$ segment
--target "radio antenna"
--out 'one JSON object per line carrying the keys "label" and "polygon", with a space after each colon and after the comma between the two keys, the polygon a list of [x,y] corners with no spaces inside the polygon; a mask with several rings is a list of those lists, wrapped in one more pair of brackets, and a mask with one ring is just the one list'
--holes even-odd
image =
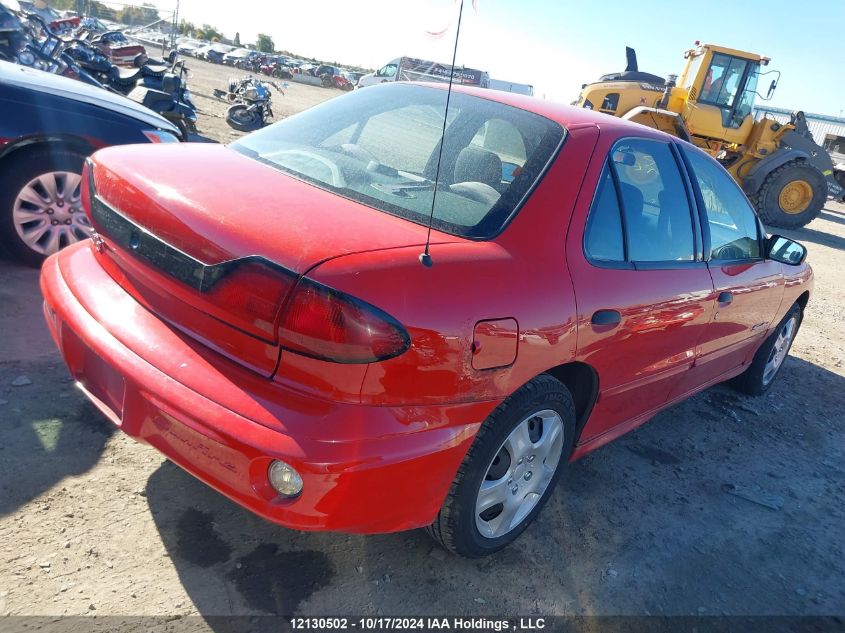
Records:
{"label": "radio antenna", "polygon": [[427,267],[431,267],[433,262],[429,251],[430,247],[430,240],[437,195],[443,148],[445,143],[445,134],[447,126],[448,114],[454,76],[455,72],[456,56],[464,4],[464,0],[460,0],[460,5],[455,38],[451,68],[449,78],[443,122],[441,140],[438,154],[430,214],[427,230],[427,234],[424,252],[420,254],[419,259],[422,264]]}

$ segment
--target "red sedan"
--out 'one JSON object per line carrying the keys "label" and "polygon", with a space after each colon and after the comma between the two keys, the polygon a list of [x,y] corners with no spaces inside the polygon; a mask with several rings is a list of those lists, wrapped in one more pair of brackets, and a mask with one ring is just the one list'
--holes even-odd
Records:
{"label": "red sedan", "polygon": [[770,388],[798,330],[813,285],[804,247],[783,237],[767,237],[745,196],[717,162],[690,145],[656,131],[595,113],[501,92],[459,88],[452,95],[443,137],[444,87],[399,83],[349,93],[224,146],[190,145],[102,149],[88,161],[83,201],[97,235],[48,259],[41,276],[47,322],[79,387],[122,431],[153,446],[222,494],[271,521],[296,529],[375,533],[426,527],[446,548],[469,557],[488,554],[512,542],[538,514],[567,465],[691,394],[728,379],[753,395]]}

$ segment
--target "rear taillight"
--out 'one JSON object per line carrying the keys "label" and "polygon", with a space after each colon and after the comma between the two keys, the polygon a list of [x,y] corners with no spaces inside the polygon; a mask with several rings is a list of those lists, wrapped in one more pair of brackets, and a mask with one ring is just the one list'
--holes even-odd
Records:
{"label": "rear taillight", "polygon": [[228,272],[203,295],[215,305],[225,307],[225,321],[248,332],[258,332],[262,338],[272,341],[275,337],[276,321],[281,306],[297,278],[293,273],[253,261],[244,261]]}
{"label": "rear taillight", "polygon": [[372,305],[308,279],[302,279],[287,304],[279,331],[280,345],[287,350],[324,360],[341,363],[367,363],[385,360],[403,354],[410,345],[410,337],[401,324],[389,315]]}

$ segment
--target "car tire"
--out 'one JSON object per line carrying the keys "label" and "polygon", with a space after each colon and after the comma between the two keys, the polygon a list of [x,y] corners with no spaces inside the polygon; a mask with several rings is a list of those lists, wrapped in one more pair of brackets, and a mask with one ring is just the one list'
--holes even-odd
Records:
{"label": "car tire", "polygon": [[784,363],[799,329],[803,318],[803,312],[800,306],[796,304],[790,310],[756,352],[750,365],[744,372],[731,381],[732,386],[742,393],[754,396],[762,395],[772,386]]}
{"label": "car tire", "polygon": [[[766,178],[756,194],[749,196],[764,224],[784,228],[798,228],[806,225],[816,218],[822,210],[827,199],[828,185],[822,173],[814,167],[802,161],[792,161],[774,170]],[[782,207],[782,203],[788,205],[796,205],[788,210]]]}
{"label": "car tire", "polygon": [[[8,252],[16,259],[29,266],[38,267],[46,257],[64,247],[87,237],[92,230],[87,217],[82,209],[77,188],[80,182],[85,156],[68,149],[52,147],[30,151],[25,150],[19,155],[13,155],[5,159],[5,166],[0,172],[0,239]],[[55,197],[42,186],[34,185],[34,192],[42,192],[43,206],[40,210],[36,204],[19,201],[25,189],[40,177],[55,184]],[[34,243],[25,241],[23,233],[36,231],[40,227],[36,224],[50,212],[57,222],[62,221],[52,229],[47,228],[40,241]],[[76,179],[71,178],[72,191],[60,191],[69,176],[61,174],[74,174]],[[33,221],[20,220],[22,212],[32,212]],[[55,235],[55,241],[45,239]],[[53,204],[48,202],[48,198],[52,199]]]}
{"label": "car tire", "polygon": [[441,508],[427,532],[448,551],[466,557],[479,557],[491,554],[505,547],[518,538],[539,513],[547,501],[566,466],[574,445],[576,417],[572,396],[565,386],[549,375],[541,375],[523,386],[496,408],[482,425],[460,467]]}

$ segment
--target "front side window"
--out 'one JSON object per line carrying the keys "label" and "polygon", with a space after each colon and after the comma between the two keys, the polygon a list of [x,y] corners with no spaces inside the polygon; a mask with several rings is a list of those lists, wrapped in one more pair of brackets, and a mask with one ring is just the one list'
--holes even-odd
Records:
{"label": "front side window", "polygon": [[324,103],[240,139],[230,146],[235,150],[330,192],[420,224],[428,225],[434,199],[433,227],[456,235],[485,239],[497,234],[518,208],[523,198],[544,171],[564,139],[565,131],[560,125],[537,114],[486,99],[452,92],[444,137],[443,132],[446,91],[397,82],[371,91],[356,91]]}
{"label": "front side window", "polygon": [[741,93],[736,105],[732,123],[732,127],[739,127],[747,116],[752,115],[759,76],[759,66],[753,68],[750,72],[745,86]]}
{"label": "front side window", "polygon": [[396,64],[389,64],[384,67],[378,71],[377,76],[386,77],[393,77],[396,73],[398,68]]}
{"label": "front side window", "polygon": [[733,104],[733,100],[737,93],[748,61],[719,53],[715,53],[705,78],[700,101],[727,108]]}
{"label": "front side window", "polygon": [[757,218],[750,203],[727,172],[719,165],[709,158],[697,151],[685,149],[685,154],[690,164],[701,193],[707,217],[711,244],[711,260],[721,261],[742,260],[754,260],[760,257],[760,238]]}
{"label": "front side window", "polygon": [[613,262],[626,261],[632,264],[670,264],[695,261],[695,243],[689,199],[674,155],[669,144],[645,139],[625,139],[614,146],[597,191],[585,231],[585,251],[588,257],[597,262],[606,261]]}

